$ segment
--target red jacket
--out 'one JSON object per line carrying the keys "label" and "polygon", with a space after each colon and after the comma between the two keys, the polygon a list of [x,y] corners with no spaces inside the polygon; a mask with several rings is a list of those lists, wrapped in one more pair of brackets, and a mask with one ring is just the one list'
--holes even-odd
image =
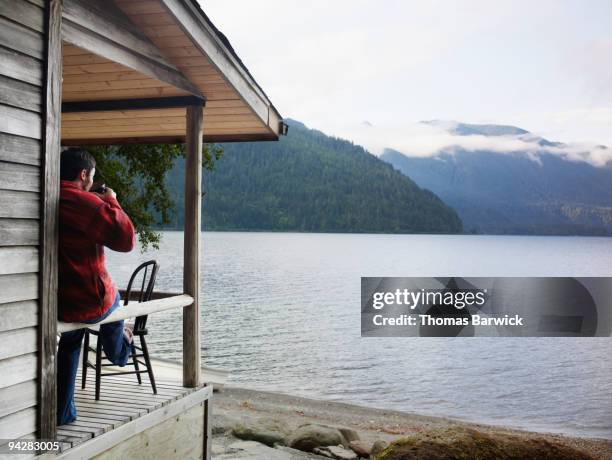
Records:
{"label": "red jacket", "polygon": [[120,206],[116,199],[110,197],[103,199],[92,193],[81,190],[73,182],[60,180],[59,230],[59,261],[58,318],[63,321],[75,322],[97,318],[106,312],[112,305],[116,297],[117,289],[105,267],[104,245],[115,251],[128,252],[135,247],[135,234],[133,225],[130,219]]}

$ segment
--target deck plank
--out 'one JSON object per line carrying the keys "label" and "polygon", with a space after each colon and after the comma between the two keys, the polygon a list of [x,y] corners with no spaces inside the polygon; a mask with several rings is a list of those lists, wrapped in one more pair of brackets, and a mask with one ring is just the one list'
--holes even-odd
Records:
{"label": "deck plank", "polygon": [[93,433],[89,432],[84,432],[76,430],[70,429],[63,429],[67,425],[63,425],[58,428],[57,433],[60,435],[64,435],[74,439],[73,444],[77,442],[76,440],[82,441],[93,438]]}
{"label": "deck plank", "polygon": [[63,451],[68,449],[81,442],[82,442],[81,438],[76,438],[69,435],[63,435],[59,433],[57,435],[57,439],[60,443],[60,452],[64,452]]}
{"label": "deck plank", "polygon": [[77,410],[77,420],[81,416],[86,417],[102,419],[112,421],[128,421],[132,419],[131,415],[124,414],[110,413],[106,413],[99,410],[83,407]]}
{"label": "deck plank", "polygon": [[80,400],[82,401],[76,400],[75,402],[77,406],[77,412],[79,407],[86,407],[92,409],[98,408],[102,410],[110,411],[109,413],[115,413],[129,415],[131,416],[136,415],[143,415],[149,412],[148,408],[130,407],[128,408],[116,405],[103,402],[91,402]]}
{"label": "deck plank", "polygon": [[132,420],[140,415],[138,412],[122,413],[117,413],[117,411],[113,409],[110,409],[99,406],[89,407],[85,405],[80,405],[82,406],[77,406],[77,418],[78,414],[86,412],[88,413],[92,413],[114,417],[128,418],[128,420]]}
{"label": "deck plank", "polygon": [[62,429],[64,431],[71,431],[81,433],[85,435],[91,435],[90,438],[103,433],[105,431],[99,427],[83,426],[79,424],[76,421],[69,424],[58,427],[58,429]]}
{"label": "deck plank", "polygon": [[78,410],[77,419],[93,419],[102,421],[110,425],[117,426],[127,422],[131,421],[134,417],[128,415],[116,414],[110,414],[104,413],[98,410],[93,410],[86,408],[82,408]]}
{"label": "deck plank", "polygon": [[118,407],[133,408],[145,407],[145,408],[157,406],[158,402],[153,400],[143,401],[133,401],[127,400],[123,397],[109,395],[105,398],[101,398],[98,402],[94,398],[94,392],[80,392],[75,394],[75,400],[85,401],[83,402],[91,401],[95,403],[110,403]]}
{"label": "deck plank", "polygon": [[[159,381],[158,382],[156,378],[156,386],[159,388],[173,389],[177,390],[181,390],[188,391],[193,389],[191,388],[187,388],[183,387],[180,383],[167,382],[163,381]],[[114,377],[102,377],[103,382],[106,381],[114,381],[118,383],[129,383],[130,380],[118,377],[112,376]],[[144,384],[150,385],[149,379],[143,376],[142,380]]]}
{"label": "deck plank", "polygon": [[[143,374],[141,375],[143,383],[140,385],[138,385],[136,376],[133,375],[129,377],[125,376],[114,376],[102,377],[103,382],[109,381],[110,382],[121,383],[125,385],[143,386],[144,386],[146,381],[146,385],[150,385],[150,381],[147,374]],[[190,388],[183,387],[180,382],[160,380],[156,379],[156,384],[160,383],[159,384],[165,387],[171,388],[179,390],[187,390]],[[87,381],[91,380],[95,380],[95,373],[91,368],[87,376]],[[80,380],[82,376],[80,371],[78,377]]]}
{"label": "deck plank", "polygon": [[93,414],[90,416],[79,413],[77,420],[84,422],[95,423],[106,427],[110,430],[115,428],[129,421],[129,419],[113,419],[103,418],[97,415]]}
{"label": "deck plank", "polygon": [[78,417],[78,419],[70,425],[75,426],[86,428],[92,428],[97,429],[101,433],[109,431],[113,427],[106,423],[101,423],[98,421],[92,421],[89,419],[86,420],[86,417]]}
{"label": "deck plank", "polygon": [[[179,395],[166,397],[161,396],[153,397],[148,395],[144,395],[121,393],[116,393],[100,391],[100,401],[120,401],[118,402],[128,401],[139,404],[148,404],[152,402],[159,405],[164,406],[177,399]],[[81,390],[78,394],[91,398],[95,397],[95,390],[87,390],[85,391]]]}
{"label": "deck plank", "polygon": [[[101,393],[108,392],[127,392],[131,394],[135,393],[150,396],[155,396],[149,383],[143,381],[143,385],[135,385],[127,386],[126,383],[118,383],[102,379],[101,388]],[[157,396],[175,396],[182,395],[188,392],[189,389],[182,389],[180,390],[161,387],[157,387]],[[95,380],[88,377],[86,381],[86,386],[85,390],[91,389],[95,390]],[[81,388],[82,379],[77,379],[78,387],[77,391],[84,391]]]}
{"label": "deck plank", "polygon": [[[110,393],[136,394],[146,398],[152,397],[153,399],[158,398],[176,398],[190,393],[190,391],[179,391],[163,388],[157,388],[157,394],[154,394],[151,388],[146,388],[133,387],[128,390],[126,390],[122,384],[114,384],[110,382],[103,382],[100,389],[101,394]],[[95,383],[90,383],[88,381],[85,389],[80,391],[95,391]]]}
{"label": "deck plank", "polygon": [[[184,389],[189,389],[182,386],[181,382],[171,380],[167,380],[155,379],[157,384],[167,387],[171,388]],[[126,382],[136,382],[136,377],[128,378],[126,376],[122,376],[112,376],[104,377],[105,379],[121,381]],[[149,381],[148,375],[144,374],[143,373],[142,377],[144,383],[145,379],[148,383]]]}
{"label": "deck plank", "polygon": [[[110,394],[118,394],[130,396],[131,395],[136,395],[140,398],[149,399],[162,399],[175,397],[184,394],[184,392],[182,392],[164,389],[158,389],[157,395],[153,393],[152,389],[132,387],[126,389],[125,386],[110,384],[103,382],[100,389],[101,394],[107,393]],[[91,385],[87,385],[85,389],[79,388],[77,392],[86,392],[95,391],[95,385],[93,382]]]}
{"label": "deck plank", "polygon": [[110,399],[96,401],[93,396],[89,397],[86,395],[83,396],[75,395],[75,401],[77,404],[81,403],[85,405],[89,404],[89,405],[93,404],[95,408],[96,407],[106,407],[119,410],[120,411],[134,411],[138,412],[141,410],[146,410],[148,411],[153,408],[159,406],[156,404],[146,404],[130,403],[126,403],[120,400],[108,400]]}
{"label": "deck plank", "polygon": [[[185,395],[181,392],[169,392],[158,390],[157,394],[153,394],[149,389],[149,391],[138,389],[134,389],[128,392],[123,389],[103,384],[100,390],[100,395],[106,395],[111,396],[122,395],[130,398],[134,398],[136,401],[141,400],[166,400],[168,399],[173,400]],[[95,393],[95,385],[90,385],[85,390],[78,390],[84,394]]]}
{"label": "deck plank", "polygon": [[132,416],[137,415],[143,415],[149,412],[147,409],[131,408],[122,408],[115,405],[110,405],[102,403],[90,402],[76,401],[77,411],[78,412],[79,407],[86,407],[92,409],[98,409],[103,410],[108,412],[106,413],[113,413],[124,414]]}

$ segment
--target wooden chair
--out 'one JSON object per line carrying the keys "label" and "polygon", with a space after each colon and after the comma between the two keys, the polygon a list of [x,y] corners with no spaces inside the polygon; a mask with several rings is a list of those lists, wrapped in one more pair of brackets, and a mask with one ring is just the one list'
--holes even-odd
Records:
{"label": "wooden chair", "polygon": [[[141,374],[147,372],[154,394],[157,394],[156,384],[145,338],[147,334],[146,324],[148,315],[137,316],[132,327],[134,336],[132,344],[131,354],[126,366],[134,365],[134,371],[126,371],[102,373],[102,367],[113,366],[113,363],[102,363],[102,359],[109,361],[103,354],[102,345],[99,339],[99,327],[87,329],[85,334],[82,367],[82,389],[86,387],[86,378],[88,366],[96,370],[96,378],[95,399],[100,400],[100,386],[102,377],[115,375],[136,374],[138,383],[142,384]],[[127,305],[131,297],[137,298],[138,302],[143,302],[151,299],[159,266],[155,259],[144,263],[137,267],[130,278],[123,303],[123,305]],[[91,364],[88,359],[89,350],[94,351],[89,345],[90,334],[98,336],[96,348],[96,364]],[[134,281],[143,270],[142,283],[133,290],[139,289],[137,293],[132,294]],[[136,337],[139,337],[141,346],[136,346]],[[138,360],[142,357],[144,362]]]}

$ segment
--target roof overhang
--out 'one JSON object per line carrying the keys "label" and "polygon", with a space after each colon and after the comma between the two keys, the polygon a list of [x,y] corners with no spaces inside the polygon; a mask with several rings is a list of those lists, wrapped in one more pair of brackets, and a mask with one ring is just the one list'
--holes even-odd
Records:
{"label": "roof overhang", "polygon": [[64,0],[62,31],[63,46],[62,123],[62,141],[64,145],[178,142],[184,142],[186,130],[185,110],[179,102],[184,101],[186,106],[201,101],[204,106],[204,142],[275,140],[284,132],[282,118],[236,54],[227,40],[213,25],[195,2],[188,0]]}

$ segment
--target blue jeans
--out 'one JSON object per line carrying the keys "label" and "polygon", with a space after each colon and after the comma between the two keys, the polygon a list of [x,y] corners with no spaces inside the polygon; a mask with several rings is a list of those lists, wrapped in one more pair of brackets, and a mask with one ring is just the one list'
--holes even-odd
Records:
{"label": "blue jeans", "polygon": [[[82,341],[85,333],[85,328],[62,333],[58,347],[57,360],[57,426],[73,422],[76,418],[77,413],[74,401],[75,381],[78,368]],[[101,325],[98,338],[101,342],[104,352],[109,360],[114,364],[122,367],[126,365],[131,352],[131,346],[124,334],[124,320]],[[82,321],[85,323],[94,324],[102,320],[112,313],[120,304],[120,296],[118,292],[115,301],[109,310],[100,317],[92,320]]]}

